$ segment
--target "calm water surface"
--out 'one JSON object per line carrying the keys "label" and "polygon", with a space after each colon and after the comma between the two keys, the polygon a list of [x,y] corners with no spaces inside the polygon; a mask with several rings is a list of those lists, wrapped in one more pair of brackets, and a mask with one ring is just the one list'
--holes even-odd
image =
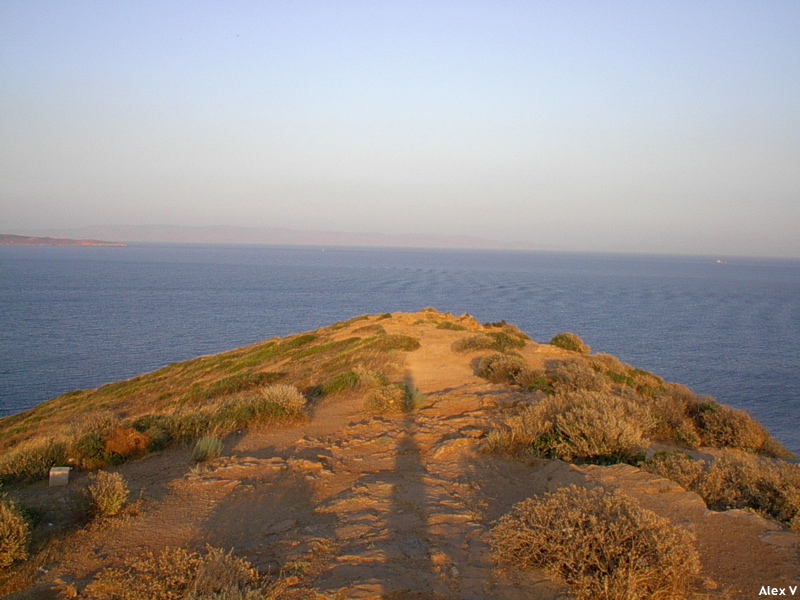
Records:
{"label": "calm water surface", "polygon": [[211,246],[139,246],[122,248],[0,248],[0,416],[19,412],[64,392],[128,378],[174,362],[251,344],[268,338],[314,329],[361,314],[418,310],[429,305],[454,314],[470,313],[482,322],[504,319],[521,327],[535,340],[546,341],[560,331],[575,331],[597,352],[605,352],[754,414],[793,452],[800,455],[800,434],[797,430],[800,396],[800,261],[731,259],[724,265],[707,258],[589,255],[510,252]]}

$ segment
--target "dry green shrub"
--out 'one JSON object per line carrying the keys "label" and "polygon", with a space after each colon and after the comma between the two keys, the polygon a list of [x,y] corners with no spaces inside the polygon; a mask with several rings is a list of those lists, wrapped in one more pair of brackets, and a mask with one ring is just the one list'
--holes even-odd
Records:
{"label": "dry green shrub", "polygon": [[204,462],[215,459],[221,454],[222,448],[222,442],[218,437],[210,436],[204,436],[199,439],[195,445],[193,452],[193,459],[197,462]]}
{"label": "dry green shrub", "polygon": [[604,373],[609,372],[613,372],[622,374],[627,372],[631,369],[630,365],[623,363],[616,357],[612,355],[603,353],[599,353],[589,357],[590,364],[597,370]]}
{"label": "dry green shrub", "polygon": [[605,463],[629,462],[640,456],[646,444],[644,437],[654,423],[646,407],[629,398],[616,396],[606,392],[579,390],[545,398],[536,404],[527,408],[515,419],[510,419],[507,423],[517,446],[529,446],[537,454],[544,457]]}
{"label": "dry green shrub", "polygon": [[24,481],[44,478],[48,476],[50,468],[54,466],[62,466],[66,464],[67,454],[67,443],[62,440],[50,438],[43,439],[37,438],[19,445],[9,450],[4,451],[0,459],[0,481]]}
{"label": "dry green shrub", "polygon": [[117,472],[100,471],[89,476],[92,482],[87,488],[91,511],[95,515],[104,517],[117,515],[127,503],[129,492],[126,482],[122,475]]}
{"label": "dry green shrub", "polygon": [[364,404],[364,408],[369,411],[381,414],[406,412],[413,407],[413,400],[408,390],[405,386],[397,384],[393,384],[376,388],[370,391]]}
{"label": "dry green shrub", "polygon": [[541,370],[533,369],[529,367],[525,367],[515,374],[513,378],[515,383],[521,387],[529,390],[540,389],[543,384],[550,384],[546,380],[545,372]]}
{"label": "dry green shrub", "polygon": [[680,451],[672,452],[658,452],[651,457],[640,463],[640,467],[649,472],[673,481],[682,486],[685,490],[692,491],[697,490],[697,485],[704,473],[705,461],[695,461],[685,453]]}
{"label": "dry green shrub", "polygon": [[745,412],[721,405],[710,398],[703,398],[694,407],[692,411],[695,423],[703,444],[711,447],[722,448],[726,447],[769,455],[780,458],[785,458],[793,456],[769,435],[766,429]]}
{"label": "dry green shrub", "polygon": [[306,399],[295,386],[284,384],[274,384],[261,389],[261,395],[265,400],[282,408],[287,412],[291,414],[301,414],[306,405]]}
{"label": "dry green shrub", "polygon": [[800,531],[800,470],[797,466],[784,461],[755,456],[741,452],[729,451],[713,461],[704,475],[699,481],[695,489],[704,499],[710,508],[717,510],[725,510],[733,508],[750,508],[773,517],[790,525],[795,531]]}
{"label": "dry green shrub", "polygon": [[502,517],[492,532],[492,544],[495,555],[502,562],[520,568],[544,568],[549,574],[566,582],[579,600],[682,600],[688,596],[698,574],[700,565],[691,534],[641,506],[627,495],[607,493],[602,489],[589,490],[572,485],[540,498],[531,498],[515,505],[511,512]]}
{"label": "dry green shrub", "polygon": [[513,354],[505,354],[497,353],[485,356],[480,360],[478,370],[478,375],[491,381],[497,383],[514,381],[516,375],[528,367],[527,362],[520,356]]}
{"label": "dry green shrub", "polygon": [[601,375],[590,367],[588,363],[582,360],[572,360],[570,361],[560,362],[552,369],[548,371],[547,376],[550,381],[552,386],[556,391],[571,392],[580,390],[595,391],[606,391],[609,387],[608,381]]}
{"label": "dry green shrub", "polygon": [[0,504],[0,568],[8,567],[18,560],[25,560],[28,556],[28,545],[30,538],[30,532],[28,524],[13,502],[2,500]]}
{"label": "dry green shrub", "polygon": [[567,350],[584,354],[588,354],[591,352],[591,348],[583,342],[581,338],[575,334],[564,332],[556,335],[550,340],[550,344],[561,348]]}
{"label": "dry green shrub", "polygon": [[493,349],[495,341],[492,337],[484,333],[478,333],[460,338],[455,341],[451,344],[451,351],[458,353],[466,353],[475,351]]}
{"label": "dry green shrub", "polygon": [[700,444],[700,438],[693,419],[689,415],[689,406],[680,389],[676,395],[668,388],[645,399],[655,420],[656,425],[653,431],[653,436],[660,439],[673,441],[683,446],[696,449]]}

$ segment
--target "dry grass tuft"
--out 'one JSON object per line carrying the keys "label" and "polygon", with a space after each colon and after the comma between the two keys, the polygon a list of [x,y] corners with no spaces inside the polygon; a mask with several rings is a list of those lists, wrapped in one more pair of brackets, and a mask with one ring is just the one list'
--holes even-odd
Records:
{"label": "dry grass tuft", "polygon": [[571,486],[535,499],[528,499],[516,505],[511,512],[501,518],[492,533],[493,550],[500,561],[521,568],[544,568],[549,574],[566,582],[579,600],[684,600],[694,585],[700,565],[691,534],[652,512],[640,507],[636,501],[622,494],[610,494],[601,489],[592,490]]}
{"label": "dry grass tuft", "polygon": [[204,436],[196,442],[193,452],[193,459],[197,462],[204,462],[215,459],[220,456],[222,449],[222,442],[218,437],[210,436]]}
{"label": "dry grass tuft", "polygon": [[18,560],[25,560],[28,556],[28,545],[30,538],[30,532],[28,524],[13,502],[7,501],[0,501],[0,568],[8,567]]}
{"label": "dry grass tuft", "polygon": [[379,387],[370,391],[364,404],[364,408],[368,411],[383,414],[407,412],[413,408],[413,401],[408,390],[404,385],[396,384],[392,384]]}
{"label": "dry grass tuft", "polygon": [[296,387],[286,384],[274,384],[263,388],[260,393],[265,400],[282,408],[291,414],[301,414],[306,405],[306,399],[303,395]]}
{"label": "dry grass tuft", "polygon": [[91,510],[95,515],[103,517],[113,516],[119,513],[128,501],[129,491],[123,476],[117,472],[99,471],[95,474],[90,475],[92,482],[87,489]]}

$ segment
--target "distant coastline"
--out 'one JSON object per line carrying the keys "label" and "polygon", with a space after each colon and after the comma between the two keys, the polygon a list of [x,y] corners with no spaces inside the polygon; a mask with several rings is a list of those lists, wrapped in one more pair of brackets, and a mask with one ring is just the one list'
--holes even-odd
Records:
{"label": "distant coastline", "polygon": [[103,241],[90,239],[76,239],[45,237],[39,237],[8,234],[0,234],[0,246],[69,246],[92,247],[126,247],[127,243]]}

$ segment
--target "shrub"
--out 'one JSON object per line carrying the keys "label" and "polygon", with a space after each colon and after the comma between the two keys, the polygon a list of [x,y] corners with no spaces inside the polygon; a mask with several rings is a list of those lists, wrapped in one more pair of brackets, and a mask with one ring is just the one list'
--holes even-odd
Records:
{"label": "shrub", "polygon": [[460,324],[450,321],[445,321],[437,324],[437,329],[444,329],[458,331],[464,331],[468,328],[462,324]]}
{"label": "shrub", "polygon": [[204,462],[215,459],[221,454],[222,446],[222,442],[218,437],[204,436],[196,442],[193,452],[193,459],[197,462]]}
{"label": "shrub", "polygon": [[564,332],[556,335],[550,340],[550,344],[561,348],[567,350],[584,354],[588,354],[591,352],[591,348],[583,342],[581,338],[575,334]]}
{"label": "shrub", "polygon": [[460,338],[454,341],[451,345],[451,351],[458,353],[464,353],[482,350],[494,349],[495,339],[484,333],[478,333],[469,336]]}
{"label": "shrub", "polygon": [[408,389],[404,385],[394,384],[392,385],[382,386],[372,390],[368,395],[364,405],[365,409],[381,414],[392,413],[405,412],[409,410],[413,407],[413,401]]}
{"label": "shrub", "polygon": [[597,391],[603,391],[609,388],[607,380],[593,369],[585,362],[581,360],[570,360],[572,361],[560,362],[553,369],[548,372],[548,378],[556,391],[560,391],[571,392],[580,390]]}
{"label": "shrub", "polygon": [[527,368],[527,363],[522,357],[512,354],[502,354],[498,353],[485,356],[480,361],[478,369],[478,375],[493,382],[510,382],[514,381],[515,376]]}
{"label": "shrub", "polygon": [[9,451],[5,451],[0,459],[0,481],[21,481],[39,479],[47,477],[51,467],[66,464],[66,445],[63,441],[52,439],[35,439],[31,441],[23,443]]}
{"label": "shrub", "polygon": [[133,428],[146,436],[149,440],[148,447],[148,451],[157,451],[166,448],[172,440],[172,432],[174,429],[174,424],[172,418],[162,415],[147,415],[136,420],[133,424]]}
{"label": "shrub", "polygon": [[94,598],[112,598],[116,600],[175,600],[184,598],[217,600],[228,599],[274,597],[257,593],[267,591],[262,584],[257,572],[248,562],[216,548],[207,547],[205,555],[179,548],[166,548],[157,556],[150,552],[121,568],[107,568],[100,572],[86,588],[87,596]]}
{"label": "shrub", "polygon": [[90,476],[92,482],[87,488],[91,509],[94,514],[100,516],[113,516],[119,513],[126,504],[129,494],[127,485],[122,475],[116,472],[100,471]]}
{"label": "shrub", "polygon": [[0,568],[7,567],[17,560],[25,560],[28,556],[28,545],[30,537],[30,532],[28,524],[13,502],[5,501],[0,501]]}
{"label": "shrub", "polygon": [[592,490],[572,486],[538,498],[525,499],[499,520],[492,532],[492,548],[500,561],[521,568],[544,568],[549,574],[566,582],[579,600],[682,600],[688,596],[699,570],[699,562],[691,534],[652,512],[640,507],[636,501],[622,494],[610,494],[599,488]]}
{"label": "shrub", "polygon": [[760,452],[777,457],[791,457],[792,455],[773,439],[765,429],[744,411],[738,410],[719,404],[710,398],[704,398],[690,409],[703,444],[713,447],[721,448],[725,447],[743,450],[750,452]]}
{"label": "shrub", "polygon": [[730,451],[713,461],[704,475],[696,484],[695,489],[704,499],[710,508],[717,510],[725,510],[733,508],[751,508],[788,524],[796,531],[800,531],[800,469],[796,466],[783,461],[749,455],[741,452]]}
{"label": "shrub", "polygon": [[605,463],[630,462],[640,457],[645,445],[644,436],[652,428],[652,419],[647,408],[628,398],[616,396],[606,392],[578,390],[545,398],[535,405],[525,409],[519,417],[507,422],[518,444],[530,446],[534,453],[544,457]]}
{"label": "shrub", "polygon": [[687,491],[695,491],[698,483],[703,474],[705,461],[695,461],[685,453],[680,451],[672,452],[658,452],[640,464],[641,468],[649,472],[671,480],[679,484]]}
{"label": "shrub", "polygon": [[296,387],[286,384],[275,384],[263,388],[261,394],[265,400],[282,408],[288,413],[293,414],[300,414],[306,406],[306,399],[299,391]]}
{"label": "shrub", "polygon": [[420,348],[420,343],[416,338],[405,335],[394,334],[377,337],[369,346],[373,349],[381,352],[400,351],[405,351],[410,352]]}

